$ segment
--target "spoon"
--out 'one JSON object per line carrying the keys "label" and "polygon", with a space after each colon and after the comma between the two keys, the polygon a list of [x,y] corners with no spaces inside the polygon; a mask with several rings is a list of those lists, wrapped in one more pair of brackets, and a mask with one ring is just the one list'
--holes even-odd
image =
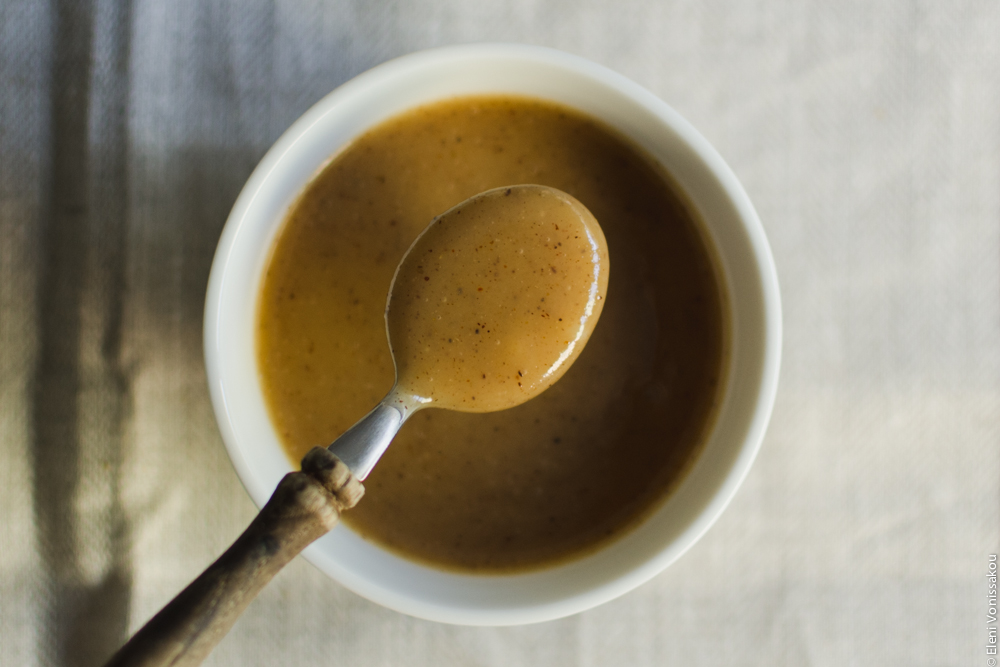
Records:
{"label": "spoon", "polygon": [[489,190],[464,201],[433,220],[410,247],[394,274],[386,308],[386,329],[396,371],[396,384],[377,406],[327,448],[316,447],[303,458],[300,472],[286,474],[263,509],[233,546],[136,633],[109,662],[108,666],[193,666],[201,663],[265,584],[300,551],[334,527],[342,511],[353,507],[365,493],[362,484],[403,424],[418,410],[433,407],[469,412],[489,412],[514,407],[540,394],[565,374],[586,343],[601,313],[608,277],[608,253],[603,233],[591,213],[578,200],[558,190],[538,185],[518,185]]}

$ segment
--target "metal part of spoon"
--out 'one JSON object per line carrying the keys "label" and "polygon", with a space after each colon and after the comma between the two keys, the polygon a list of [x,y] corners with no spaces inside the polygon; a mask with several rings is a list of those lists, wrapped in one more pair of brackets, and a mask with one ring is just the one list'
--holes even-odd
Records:
{"label": "metal part of spoon", "polygon": [[591,213],[576,199],[556,189],[537,185],[516,185],[485,191],[438,216],[411,245],[395,272],[384,315],[397,376],[395,386],[381,403],[328,448],[362,480],[367,477],[404,422],[417,411],[430,406],[462,411],[487,412],[513,407],[540,394],[562,376],[583,348],[601,313],[608,275],[608,255],[603,233]]}
{"label": "metal part of spoon", "polygon": [[370,412],[344,433],[329,446],[328,450],[349,467],[355,477],[360,481],[366,479],[378,461],[387,449],[405,421],[422,406],[418,401],[408,401],[396,393],[395,388]]}

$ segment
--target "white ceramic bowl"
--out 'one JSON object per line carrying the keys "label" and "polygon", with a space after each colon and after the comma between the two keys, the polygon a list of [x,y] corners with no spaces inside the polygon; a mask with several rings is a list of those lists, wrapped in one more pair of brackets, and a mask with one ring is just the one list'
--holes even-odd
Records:
{"label": "white ceramic bowl", "polygon": [[337,88],[296,121],[263,158],[238,197],[221,237],[209,280],[205,319],[205,355],[212,399],[223,438],[239,477],[258,507],[266,502],[281,477],[292,469],[267,415],[255,361],[254,320],[262,273],[273,241],[289,206],[312,176],[347,143],[373,125],[415,105],[469,94],[510,93],[546,99],[576,108],[606,122],[644,148],[670,172],[700,212],[719,254],[730,299],[732,343],[728,384],[715,427],[699,459],[673,495],[639,527],[595,554],[556,567],[524,574],[475,576],[443,572],[401,558],[365,541],[342,524],[305,551],[306,558],[349,589],[384,606],[421,618],[466,625],[507,625],[545,621],[582,611],[624,594],[659,573],[695,543],[723,511],[747,473],[759,448],[772,408],[780,363],[781,329],[780,297],[772,257],[760,221],[738,180],[710,144],[669,106],[630,80],[589,61],[552,50],[518,45],[469,45],[420,52],[382,64]]}

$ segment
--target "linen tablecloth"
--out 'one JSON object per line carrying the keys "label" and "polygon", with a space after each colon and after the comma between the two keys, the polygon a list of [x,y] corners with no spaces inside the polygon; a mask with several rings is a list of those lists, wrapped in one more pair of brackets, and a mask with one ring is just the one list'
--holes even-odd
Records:
{"label": "linen tablecloth", "polygon": [[649,583],[615,601],[565,620],[514,628],[459,628],[409,618],[360,599],[299,558],[275,579],[208,660],[211,665],[637,665],[988,665],[988,561],[1000,548],[1000,4],[994,1],[638,0],[519,0],[510,2],[314,0],[4,0],[0,8],[0,665],[95,666],[229,545],[256,513],[225,455],[209,402],[201,346],[202,309],[209,267],[222,225],[241,186],[269,145],[308,107],[339,84],[388,58],[433,46],[480,41],[530,42],[582,55],[630,77],[675,107],[716,146],[749,191],[771,241],[781,282],[785,330],[783,366],[774,417],[754,469],[722,519],[685,557]]}

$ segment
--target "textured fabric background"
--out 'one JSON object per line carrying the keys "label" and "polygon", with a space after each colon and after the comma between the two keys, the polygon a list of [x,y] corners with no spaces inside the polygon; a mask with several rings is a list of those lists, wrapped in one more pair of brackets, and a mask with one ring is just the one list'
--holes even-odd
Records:
{"label": "textured fabric background", "polygon": [[299,559],[277,577],[210,658],[211,665],[731,665],[986,665],[987,556],[1000,550],[1000,4],[992,0],[942,2],[781,0],[517,0],[508,2],[280,0],[3,0],[0,11],[0,664],[96,666],[239,535],[255,511],[228,462],[211,413],[201,352],[202,305],[209,267],[222,225],[242,184],[266,149],[295,118],[335,86],[388,58],[431,46],[488,40],[536,43],[588,57],[633,78],[675,107],[714,143],[744,183],[771,239],[782,285],[786,343],[777,406],[758,461],[732,505],[708,535],[674,566],[630,595],[578,616],[535,626],[499,629],[456,628],[403,617],[351,594]]}

